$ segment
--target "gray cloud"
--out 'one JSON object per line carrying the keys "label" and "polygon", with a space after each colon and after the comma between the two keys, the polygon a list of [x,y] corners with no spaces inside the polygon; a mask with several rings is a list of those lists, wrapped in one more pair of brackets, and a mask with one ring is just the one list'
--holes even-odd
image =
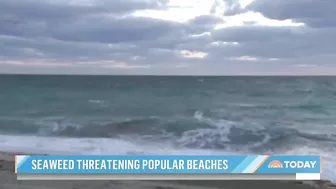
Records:
{"label": "gray cloud", "polygon": [[[9,72],[18,68],[32,72],[38,67],[41,72],[58,72],[62,70],[74,73],[86,72],[93,73],[119,73],[120,68],[107,69],[103,66],[115,63],[126,63],[141,69],[141,73],[147,74],[152,73],[162,74],[176,73],[217,74],[269,72],[274,74],[274,69],[278,69],[283,72],[287,70],[303,69],[304,65],[296,68],[291,65],[300,64],[334,66],[334,53],[335,45],[331,39],[336,38],[335,20],[330,15],[334,7],[329,0],[320,1],[316,0],[306,4],[304,0],[291,1],[283,0],[268,1],[264,0],[257,0],[243,10],[235,0],[226,1],[227,7],[226,16],[248,11],[260,12],[267,17],[280,20],[293,19],[307,24],[299,27],[289,26],[282,27],[262,26],[253,24],[219,29],[214,29],[215,25],[223,22],[220,18],[208,15],[202,15],[183,23],[144,17],[135,17],[130,15],[133,11],[149,9],[164,9],[168,8],[167,1],[162,0],[125,0],[121,1],[93,0],[91,4],[71,4],[65,1],[48,1],[0,0],[0,46],[0,72]],[[209,53],[204,59],[182,57],[180,50]],[[245,61],[237,57],[257,57],[256,61]],[[156,65],[155,69],[145,69],[147,65]],[[49,64],[49,67],[44,67],[34,61]],[[331,6],[323,12],[319,9],[325,6]],[[23,61],[24,65],[17,63],[9,61]],[[137,71],[128,69],[129,74]]]}
{"label": "gray cloud", "polygon": [[313,56],[327,54],[334,54],[334,50],[335,44],[331,39],[336,37],[336,29],[314,29],[303,26],[301,27],[282,27],[260,26],[242,26],[240,27],[234,27],[218,30],[213,32],[213,37],[214,41],[220,41],[237,42],[241,45],[236,45],[233,47],[223,46],[227,55],[248,55],[252,56],[270,58],[274,57],[283,59],[304,57],[307,56]]}
{"label": "gray cloud", "polygon": [[[165,9],[167,1],[163,0],[136,1],[128,0],[119,1],[121,0],[109,1],[105,0],[93,1],[93,5],[77,4],[71,4],[60,1],[54,1],[56,2],[32,0],[30,1],[18,0],[0,0],[0,13],[2,20],[0,20],[0,24],[5,27],[1,27],[2,33],[10,35],[17,35],[36,36],[43,35],[43,32],[53,31],[56,27],[60,30],[64,27],[75,24],[80,25],[78,22],[85,22],[85,20],[90,21],[92,25],[101,18],[112,16],[119,16],[136,10],[155,9]],[[110,24],[101,22],[100,24]],[[109,23],[112,24],[120,24],[118,23]]]}
{"label": "gray cloud", "polygon": [[93,1],[90,3],[72,3],[72,4],[68,1],[47,1],[31,0],[27,1],[19,0],[0,0],[0,8],[1,14],[8,18],[19,22],[22,20],[49,20],[56,21],[64,19],[68,19],[81,17],[85,17],[92,14],[111,13],[117,14],[118,13],[124,13],[131,12],[135,10],[156,9],[163,9],[167,8],[168,0],[149,0],[143,1],[139,0],[135,1],[129,0],[117,0],[111,1],[105,0]]}
{"label": "gray cloud", "polygon": [[301,22],[305,23],[311,27],[335,27],[336,25],[335,12],[336,14],[336,1],[332,0],[271,0],[256,0],[245,9],[247,11],[254,11],[262,13],[265,16],[272,19],[281,20],[292,19],[297,22]]}

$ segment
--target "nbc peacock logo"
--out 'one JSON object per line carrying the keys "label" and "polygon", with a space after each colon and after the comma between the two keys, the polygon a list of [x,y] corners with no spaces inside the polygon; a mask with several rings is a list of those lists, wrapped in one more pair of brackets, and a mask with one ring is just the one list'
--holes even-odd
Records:
{"label": "nbc peacock logo", "polygon": [[271,161],[268,165],[268,168],[283,168],[283,166],[281,162],[277,160],[275,160]]}

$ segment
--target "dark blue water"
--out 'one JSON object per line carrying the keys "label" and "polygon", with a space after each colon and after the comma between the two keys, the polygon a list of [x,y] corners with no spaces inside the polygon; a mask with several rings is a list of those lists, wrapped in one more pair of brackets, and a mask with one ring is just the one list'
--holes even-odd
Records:
{"label": "dark blue water", "polygon": [[329,178],[335,178],[336,157],[336,77],[187,77],[123,76],[27,76],[1,75],[0,80],[0,150],[37,150],[45,152],[79,153],[90,154],[249,154],[322,154],[325,158],[326,170],[324,174]]}

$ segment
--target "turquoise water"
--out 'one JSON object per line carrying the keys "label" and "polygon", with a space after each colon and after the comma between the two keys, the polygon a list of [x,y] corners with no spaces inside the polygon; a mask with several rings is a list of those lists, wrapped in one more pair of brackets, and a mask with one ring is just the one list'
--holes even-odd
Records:
{"label": "turquoise water", "polygon": [[324,177],[336,180],[336,110],[336,77],[171,77],[139,76],[28,76],[0,75],[0,150],[37,151],[47,153],[106,154],[322,154],[325,159]]}

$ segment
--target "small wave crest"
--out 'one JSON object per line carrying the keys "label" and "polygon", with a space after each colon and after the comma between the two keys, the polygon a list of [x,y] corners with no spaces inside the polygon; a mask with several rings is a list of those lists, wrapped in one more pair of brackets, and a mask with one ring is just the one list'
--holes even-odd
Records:
{"label": "small wave crest", "polygon": [[104,103],[104,101],[102,100],[88,100],[89,103],[98,103],[96,104]]}
{"label": "small wave crest", "polygon": [[297,109],[310,111],[308,110],[321,110],[326,106],[321,104],[309,102],[301,102],[299,103],[291,103],[273,104],[268,104],[270,103],[264,104],[259,104],[247,103],[243,103],[229,104],[229,106],[234,107],[242,108],[259,109],[293,109],[293,110]]}

